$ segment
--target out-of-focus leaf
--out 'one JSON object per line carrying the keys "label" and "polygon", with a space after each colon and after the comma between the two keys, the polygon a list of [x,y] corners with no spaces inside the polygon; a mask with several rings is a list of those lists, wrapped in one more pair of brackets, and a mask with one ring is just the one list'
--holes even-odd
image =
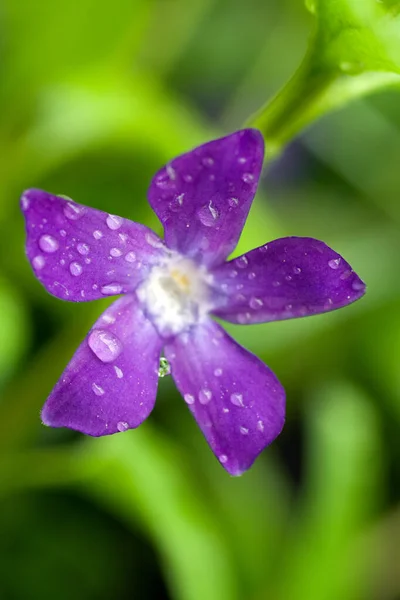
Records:
{"label": "out-of-focus leaf", "polygon": [[0,313],[1,317],[0,322],[0,385],[3,383],[13,368],[21,357],[29,342],[30,334],[30,329],[24,305],[17,293],[7,282],[0,277]]}
{"label": "out-of-focus leaf", "polygon": [[153,540],[163,564],[165,576],[170,585],[175,600],[231,600],[237,598],[236,577],[233,567],[229,560],[230,552],[213,509],[191,473],[182,448],[175,447],[173,441],[162,436],[160,432],[153,432],[148,423],[135,431],[98,440],[90,440],[83,446],[80,458],[77,462],[77,468],[87,480],[86,492],[130,523],[142,523]]}
{"label": "out-of-focus leaf", "polygon": [[323,114],[346,103],[354,98],[384,87],[400,85],[400,2],[382,2],[372,0],[309,0],[308,6],[315,15],[316,26],[305,57],[297,72],[276,97],[251,119],[251,124],[261,129],[269,143],[269,151],[271,156],[279,152],[283,145],[304,127]]}
{"label": "out-of-focus leaf", "polygon": [[307,409],[309,418],[307,436],[307,483],[297,524],[287,547],[286,564],[277,587],[271,596],[280,600],[338,600],[351,600],[366,596],[359,592],[368,589],[367,574],[353,569],[355,541],[370,519],[379,498],[381,459],[379,426],[373,406],[360,390],[347,383],[332,382],[317,393]]}

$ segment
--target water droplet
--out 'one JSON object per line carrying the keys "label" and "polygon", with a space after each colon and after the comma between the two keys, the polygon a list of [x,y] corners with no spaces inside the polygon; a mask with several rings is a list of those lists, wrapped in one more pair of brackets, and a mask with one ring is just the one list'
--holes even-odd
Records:
{"label": "water droplet", "polygon": [[254,179],[254,175],[250,173],[245,173],[242,175],[242,179],[245,183],[249,184],[253,183]]}
{"label": "water droplet", "polygon": [[99,230],[95,230],[93,233],[93,237],[97,240],[101,239],[103,237],[103,233]]}
{"label": "water droplet", "polygon": [[77,262],[72,262],[69,267],[70,273],[74,276],[78,276],[82,274],[83,269],[81,265]]}
{"label": "water droplet", "polygon": [[242,313],[238,314],[237,320],[239,324],[247,324],[251,318],[251,314],[249,313]]}
{"label": "water droplet", "polygon": [[50,253],[54,253],[59,248],[59,244],[57,240],[53,237],[49,235],[42,235],[39,240],[39,247],[45,252]]}
{"label": "water droplet", "polygon": [[249,429],[241,426],[239,429],[241,434],[244,435],[248,435],[249,431]]}
{"label": "water droplet", "polygon": [[117,429],[119,432],[123,432],[127,430],[128,430],[129,426],[130,425],[126,422],[121,421],[117,423]]}
{"label": "water droplet", "polygon": [[244,269],[248,266],[248,260],[246,256],[244,255],[235,260],[237,267]]}
{"label": "water droplet", "polygon": [[32,261],[32,264],[35,269],[40,270],[45,266],[46,262],[44,257],[40,255],[36,256],[35,256]]}
{"label": "water droplet", "polygon": [[188,183],[192,183],[193,182],[193,178],[192,175],[188,174],[185,174],[183,177],[184,181]]}
{"label": "water droplet", "polygon": [[[115,323],[116,318],[113,315],[106,313],[105,312],[102,316],[102,320],[104,323],[111,324]],[[97,285],[96,288],[97,290]]]}
{"label": "water droplet", "polygon": [[185,394],[184,397],[185,402],[189,405],[190,405],[194,404],[195,400],[194,396],[190,394]]}
{"label": "water droplet", "polygon": [[85,264],[89,264],[91,263],[91,259],[89,258],[85,258],[84,260]]}
{"label": "water droplet", "polygon": [[23,195],[21,199],[21,204],[23,211],[24,211],[28,210],[30,203],[30,201],[28,197],[24,195]]}
{"label": "water droplet", "polygon": [[179,211],[183,204],[185,194],[183,192],[182,194],[175,196],[173,200],[169,203],[169,208],[174,212],[175,212]]}
{"label": "water droplet", "polygon": [[224,413],[226,414],[230,412],[229,408],[224,407],[223,409],[223,413]]}
{"label": "water droplet", "polygon": [[230,400],[233,405],[240,407],[244,407],[243,399],[243,395],[239,393],[232,393],[230,397]]}
{"label": "water droplet", "polygon": [[145,235],[146,242],[151,246],[155,248],[159,248],[163,247],[163,243],[155,234],[151,232],[147,232]]}
{"label": "water droplet", "polygon": [[290,281],[294,278],[290,275],[286,275],[288,276],[285,276],[285,280],[288,281]]}
{"label": "water droplet", "polygon": [[220,377],[223,373],[223,370],[220,368],[218,368],[214,370],[214,374],[216,377]]}
{"label": "water droplet", "polygon": [[257,423],[257,429],[261,432],[265,431],[264,430],[264,424],[262,420],[259,420]]}
{"label": "water droplet", "polygon": [[174,168],[169,164],[167,164],[166,167],[166,171],[170,180],[174,181],[176,178],[176,173]]}
{"label": "water droplet", "polygon": [[232,278],[233,278],[237,277],[238,273],[236,270],[231,270],[229,273],[229,277]]}
{"label": "water droplet", "polygon": [[95,383],[92,384],[92,389],[93,391],[97,396],[101,396],[105,393],[103,388],[97,384]]}
{"label": "water droplet", "polygon": [[162,378],[171,374],[171,369],[170,365],[168,361],[165,357],[161,357],[160,359],[158,371],[158,375],[161,379]]}
{"label": "water droplet", "polygon": [[349,278],[352,274],[352,271],[350,270],[346,270],[339,276],[340,280],[345,280]]}
{"label": "water droplet", "polygon": [[114,366],[114,370],[116,374],[117,378],[122,379],[124,375],[122,370],[117,366]]}
{"label": "water droplet", "polygon": [[214,159],[210,157],[204,157],[201,162],[202,162],[203,165],[207,167],[210,167],[214,165]]}
{"label": "water droplet", "polygon": [[122,251],[118,248],[111,248],[110,253],[110,255],[116,258],[116,257],[120,257],[122,255]]}
{"label": "water droplet", "polygon": [[238,163],[241,164],[245,164],[247,161],[248,160],[244,157],[239,157],[238,159]]}
{"label": "water droplet", "polygon": [[73,220],[77,220],[83,215],[85,211],[85,207],[77,204],[71,201],[64,206],[64,214],[68,219]]}
{"label": "water droplet", "polygon": [[237,207],[239,203],[239,202],[238,198],[234,197],[232,197],[228,199],[228,204],[233,208]]}
{"label": "water droplet", "polygon": [[259,298],[255,297],[252,297],[250,300],[249,305],[252,309],[256,310],[260,309],[263,305],[263,301]]}
{"label": "water droplet", "polygon": [[365,285],[362,281],[356,280],[352,283],[352,289],[355,291],[360,291],[365,289]]}
{"label": "water droplet", "polygon": [[90,246],[84,243],[79,243],[77,246],[77,250],[79,254],[84,256],[88,254],[90,250]]}
{"label": "water droplet", "polygon": [[333,304],[333,300],[330,298],[328,298],[325,303],[324,305],[324,309],[326,310],[330,310]]}
{"label": "water droplet", "polygon": [[328,262],[329,267],[335,270],[339,268],[341,262],[341,258],[339,257],[340,258],[333,259]]}
{"label": "water droplet", "polygon": [[208,403],[212,398],[212,394],[211,390],[207,389],[203,389],[199,392],[198,396],[200,403],[204,405]]}
{"label": "water droplet", "polygon": [[112,295],[121,293],[123,289],[121,285],[116,283],[110,283],[112,284],[108,284],[101,287],[101,293],[105,295]]}
{"label": "water droplet", "polygon": [[282,284],[278,281],[274,281],[272,284],[273,287],[276,288],[280,286]]}
{"label": "water droplet", "polygon": [[136,256],[135,252],[131,251],[125,255],[125,261],[129,262],[127,263],[131,263],[135,262],[136,258]]}
{"label": "water droplet", "polygon": [[96,329],[90,333],[88,340],[88,345],[94,353],[102,362],[106,363],[113,362],[120,354],[123,348],[122,344],[118,337],[106,330]]}
{"label": "water droplet", "polygon": [[120,217],[115,215],[109,214],[106,219],[106,223],[110,230],[118,230],[121,226],[124,220]]}
{"label": "water droplet", "polygon": [[248,276],[249,281],[250,280],[254,280],[256,277],[256,273],[254,272],[250,272]]}
{"label": "water droplet", "polygon": [[207,227],[211,227],[215,225],[219,217],[219,213],[217,209],[213,205],[211,200],[208,205],[204,205],[203,207],[198,210],[197,215],[200,221],[203,225]]}
{"label": "water droplet", "polygon": [[296,274],[296,275],[301,273],[301,268],[299,267],[294,267],[293,270],[294,274]]}
{"label": "water droplet", "polygon": [[66,237],[67,233],[64,229],[63,229],[59,231],[61,237]]}
{"label": "water droplet", "polygon": [[225,464],[228,460],[228,456],[223,454],[219,456],[219,461],[222,463],[220,464]]}

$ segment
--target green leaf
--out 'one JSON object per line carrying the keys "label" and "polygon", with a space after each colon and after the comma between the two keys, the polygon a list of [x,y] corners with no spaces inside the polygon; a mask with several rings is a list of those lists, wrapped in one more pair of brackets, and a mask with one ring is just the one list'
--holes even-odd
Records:
{"label": "green leaf", "polygon": [[307,5],[316,18],[315,29],[310,41],[307,53],[297,72],[272,101],[250,120],[250,124],[261,129],[269,145],[269,156],[277,154],[286,142],[317,118],[355,98],[388,86],[400,86],[400,2],[372,0],[308,0]]}

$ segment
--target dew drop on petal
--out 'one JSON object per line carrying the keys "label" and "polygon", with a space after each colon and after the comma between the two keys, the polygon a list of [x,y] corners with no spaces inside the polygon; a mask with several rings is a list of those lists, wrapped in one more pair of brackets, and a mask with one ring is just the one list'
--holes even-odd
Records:
{"label": "dew drop on petal", "polygon": [[250,280],[254,280],[256,277],[256,273],[252,271],[252,272],[249,273],[248,278]]}
{"label": "dew drop on petal", "polygon": [[185,402],[189,405],[190,405],[194,404],[195,400],[194,396],[191,394],[185,394],[184,397]]}
{"label": "dew drop on petal", "polygon": [[93,391],[97,396],[101,396],[105,393],[103,388],[97,384],[95,383],[92,384],[92,389]]}
{"label": "dew drop on petal", "polygon": [[21,201],[21,202],[22,207],[23,211],[29,210],[28,209],[30,205],[30,201],[29,198],[24,195],[23,194]]}
{"label": "dew drop on petal", "polygon": [[328,264],[330,268],[335,270],[339,268],[341,262],[341,258],[339,257],[340,258],[333,259],[328,262]]}
{"label": "dew drop on petal", "polygon": [[244,269],[248,266],[248,260],[246,256],[244,255],[235,260],[237,267]]}
{"label": "dew drop on petal", "polygon": [[248,435],[249,431],[248,428],[242,427],[242,425],[239,429],[241,434],[244,435]]}
{"label": "dew drop on petal", "polygon": [[74,276],[78,276],[82,274],[83,269],[81,265],[77,262],[72,262],[69,267],[70,273]]}
{"label": "dew drop on petal", "polygon": [[121,421],[117,423],[117,429],[119,432],[123,432],[127,430],[128,430],[129,426],[130,425],[126,422]]}
{"label": "dew drop on petal", "polygon": [[102,362],[106,363],[113,362],[120,354],[123,348],[122,344],[118,337],[106,330],[96,329],[90,333],[88,340],[88,344],[93,352]]}
{"label": "dew drop on petal", "polygon": [[210,167],[214,165],[214,159],[210,157],[204,157],[201,162],[202,162],[203,165],[207,167]]}
{"label": "dew drop on petal", "polygon": [[106,223],[110,230],[116,230],[120,228],[123,222],[122,218],[118,216],[109,214],[106,219]]}
{"label": "dew drop on petal", "polygon": [[239,202],[238,198],[234,197],[232,197],[228,199],[228,203],[230,207],[234,208],[238,206]]}
{"label": "dew drop on petal", "polygon": [[240,407],[244,407],[243,399],[243,395],[239,393],[232,393],[230,397],[230,400],[233,405]]}
{"label": "dew drop on petal", "polygon": [[216,223],[219,217],[219,213],[217,209],[213,205],[211,201],[199,209],[197,213],[198,218],[203,225],[207,227],[213,227]]}
{"label": "dew drop on petal", "polygon": [[129,263],[131,263],[135,262],[136,258],[136,256],[135,252],[131,251],[125,255],[125,261]]}
{"label": "dew drop on petal", "polygon": [[82,216],[85,211],[85,207],[74,203],[74,202],[70,201],[65,205],[64,210],[64,214],[68,219],[73,220],[77,220]]}
{"label": "dew drop on petal", "polygon": [[42,235],[39,240],[39,246],[41,250],[47,253],[54,253],[59,248],[59,244],[57,240],[53,237],[49,235]]}
{"label": "dew drop on petal", "polygon": [[204,405],[208,403],[212,398],[212,394],[211,390],[207,389],[201,389],[198,395],[199,401],[199,402]]}
{"label": "dew drop on petal", "polygon": [[122,255],[122,251],[118,248],[111,248],[110,253],[111,256],[114,257],[120,257]]}
{"label": "dew drop on petal", "polygon": [[265,431],[264,430],[264,424],[262,420],[258,420],[260,421],[257,421],[257,430],[261,432]]}
{"label": "dew drop on petal", "polygon": [[108,284],[101,287],[101,293],[105,295],[112,295],[121,293],[123,288],[120,284],[114,283],[110,283],[112,284]]}
{"label": "dew drop on petal", "polygon": [[360,291],[365,289],[365,284],[361,281],[357,281],[357,280],[352,283],[352,289],[355,291]]}
{"label": "dew drop on petal", "polygon": [[228,460],[228,456],[223,454],[218,457],[221,464],[225,464]]}
{"label": "dew drop on petal", "polygon": [[251,184],[254,180],[254,175],[250,173],[244,173],[242,176],[243,183],[244,182],[248,184]]}
{"label": "dew drop on petal", "polygon": [[146,242],[151,246],[155,248],[160,248],[164,245],[162,241],[154,234],[148,231],[145,235]]}
{"label": "dew drop on petal", "polygon": [[260,309],[263,305],[263,301],[259,298],[255,297],[252,297],[250,300],[249,305],[252,309],[256,310]]}
{"label": "dew drop on petal", "polygon": [[77,250],[80,255],[84,256],[88,254],[90,250],[90,246],[84,243],[79,243],[77,246]]}
{"label": "dew drop on petal", "polygon": [[103,237],[103,233],[99,230],[95,230],[93,233],[93,237],[97,240],[101,239]]}
{"label": "dew drop on petal", "polygon": [[294,267],[293,270],[294,274],[300,274],[301,272],[301,268],[299,267]]}
{"label": "dew drop on petal", "polygon": [[122,370],[117,366],[114,366],[114,370],[118,379],[122,379],[124,375]]}
{"label": "dew drop on petal", "polygon": [[61,237],[66,237],[67,233],[64,229],[61,229],[59,232]]}
{"label": "dew drop on petal", "polygon": [[33,267],[38,270],[40,270],[44,267],[46,262],[44,257],[40,255],[36,256],[35,256],[32,261]]}
{"label": "dew drop on petal", "polygon": [[218,368],[214,370],[214,374],[216,377],[220,377],[223,373],[223,370],[220,368]]}

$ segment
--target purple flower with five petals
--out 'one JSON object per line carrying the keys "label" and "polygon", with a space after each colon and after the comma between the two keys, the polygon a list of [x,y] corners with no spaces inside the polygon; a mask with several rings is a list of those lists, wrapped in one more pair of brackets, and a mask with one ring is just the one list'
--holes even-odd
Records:
{"label": "purple flower with five petals", "polygon": [[33,189],[23,193],[21,204],[26,220],[27,254],[36,276],[50,293],[61,299],[79,302],[123,294],[100,317],[76,352],[48,399],[42,411],[43,423],[55,427],[68,427],[93,436],[112,434],[139,426],[148,416],[155,403],[160,357],[163,350],[177,386],[218,460],[231,475],[239,475],[251,466],[257,456],[282,430],[285,413],[285,392],[277,378],[263,362],[236,343],[211,316],[242,325],[306,316],[334,310],[355,301],[364,294],[365,286],[344,259],[321,241],[309,238],[289,237],[273,241],[232,260],[226,260],[236,245],[255,194],[263,164],[264,146],[261,133],[251,128],[205,144],[175,159],[156,174],[149,189],[149,202],[164,226],[165,239],[161,239],[146,227],[123,218],[84,206],[62,197]]}

